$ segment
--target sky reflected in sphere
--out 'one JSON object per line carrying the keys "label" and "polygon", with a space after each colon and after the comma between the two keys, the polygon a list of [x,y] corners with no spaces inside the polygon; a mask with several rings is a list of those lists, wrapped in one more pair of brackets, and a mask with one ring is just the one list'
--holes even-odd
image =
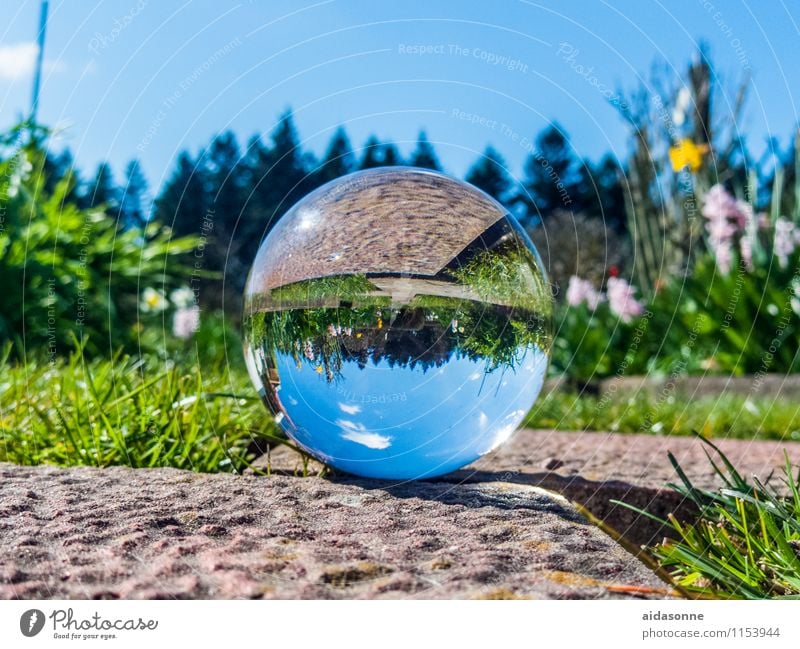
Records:
{"label": "sky reflected in sphere", "polygon": [[312,193],[287,212],[263,242],[247,281],[244,312],[245,356],[250,376],[277,423],[293,441],[322,461],[342,471],[375,478],[418,479],[444,474],[467,464],[496,448],[512,435],[539,394],[547,368],[552,301],[538,255],[516,221],[496,202],[470,185],[426,170],[393,167],[356,173],[333,182]]}

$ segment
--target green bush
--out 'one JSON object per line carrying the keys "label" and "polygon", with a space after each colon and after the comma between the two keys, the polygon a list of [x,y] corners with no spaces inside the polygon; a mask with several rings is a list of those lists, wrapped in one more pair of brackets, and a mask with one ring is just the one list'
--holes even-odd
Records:
{"label": "green bush", "polygon": [[140,311],[143,290],[150,288],[165,293],[187,281],[192,271],[187,255],[197,243],[192,237],[173,238],[169,230],[153,222],[143,229],[124,227],[102,209],[80,209],[74,199],[74,178],[68,173],[64,178],[49,178],[46,172],[45,131],[18,127],[0,138],[0,284],[3,288],[0,298],[0,341],[13,340],[24,354],[45,350],[50,357],[66,354],[74,348],[73,339],[80,339],[88,352],[136,348],[143,318],[152,317]]}
{"label": "green bush", "polygon": [[647,348],[642,351],[657,358],[657,366],[665,371],[679,370],[683,373],[719,372],[734,375],[774,372],[785,374],[797,371],[797,354],[800,347],[800,320],[797,296],[800,289],[796,274],[800,257],[795,253],[784,268],[777,263],[760,265],[749,271],[741,266],[722,274],[709,256],[696,262],[691,274],[683,281],[673,281],[655,298],[652,310],[667,317],[654,318]]}

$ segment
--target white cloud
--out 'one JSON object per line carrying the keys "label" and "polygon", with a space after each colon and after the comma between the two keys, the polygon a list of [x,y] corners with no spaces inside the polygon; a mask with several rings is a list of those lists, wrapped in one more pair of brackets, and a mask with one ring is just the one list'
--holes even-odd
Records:
{"label": "white cloud", "polygon": [[342,428],[342,438],[367,447],[373,449],[381,450],[388,448],[391,444],[391,437],[369,432],[367,431],[365,426],[348,420],[337,420],[336,424]]}
{"label": "white cloud", "polygon": [[0,46],[0,79],[13,80],[29,76],[34,70],[38,47],[35,42],[23,42],[12,45],[4,45]]}
{"label": "white cloud", "polygon": [[380,450],[388,448],[391,444],[391,438],[387,436],[383,436],[376,433],[371,433],[352,431],[347,431],[342,434],[343,439],[357,443],[372,449],[376,449]]}
{"label": "white cloud", "polygon": [[361,407],[358,405],[350,405],[343,403],[339,403],[339,408],[347,414],[353,415],[357,414],[361,412]]}
{"label": "white cloud", "polygon": [[[11,45],[0,45],[0,80],[14,81],[32,76],[35,66],[39,46],[33,42],[22,42]],[[42,65],[45,73],[63,72],[67,66],[60,60],[45,60]]]}

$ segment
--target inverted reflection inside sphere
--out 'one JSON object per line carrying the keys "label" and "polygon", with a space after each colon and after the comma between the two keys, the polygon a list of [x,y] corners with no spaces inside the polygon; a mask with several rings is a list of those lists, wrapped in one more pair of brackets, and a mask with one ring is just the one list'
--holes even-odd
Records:
{"label": "inverted reflection inside sphere", "polygon": [[252,379],[276,421],[293,441],[318,459],[341,470],[364,476],[394,479],[425,478],[450,472],[493,450],[512,435],[540,392],[546,371],[550,342],[551,297],[537,253],[520,227],[502,206],[470,185],[426,170],[395,167],[359,172],[331,182],[307,196],[285,214],[262,243],[246,284],[244,318],[246,362]]}

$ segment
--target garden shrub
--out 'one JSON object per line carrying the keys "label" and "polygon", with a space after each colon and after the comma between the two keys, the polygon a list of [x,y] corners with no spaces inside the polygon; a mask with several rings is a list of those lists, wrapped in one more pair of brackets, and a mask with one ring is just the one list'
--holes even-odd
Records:
{"label": "garden shrub", "polygon": [[192,269],[188,255],[196,243],[193,237],[173,238],[169,229],[152,222],[142,228],[126,227],[100,208],[80,209],[73,197],[74,178],[69,173],[62,178],[48,178],[46,172],[46,132],[37,128],[18,127],[0,137],[0,300],[0,341],[14,341],[18,351],[43,350],[51,357],[68,353],[79,339],[89,352],[137,347],[143,319],[156,318],[163,310],[148,310],[141,297],[147,288],[165,295],[190,280]]}

